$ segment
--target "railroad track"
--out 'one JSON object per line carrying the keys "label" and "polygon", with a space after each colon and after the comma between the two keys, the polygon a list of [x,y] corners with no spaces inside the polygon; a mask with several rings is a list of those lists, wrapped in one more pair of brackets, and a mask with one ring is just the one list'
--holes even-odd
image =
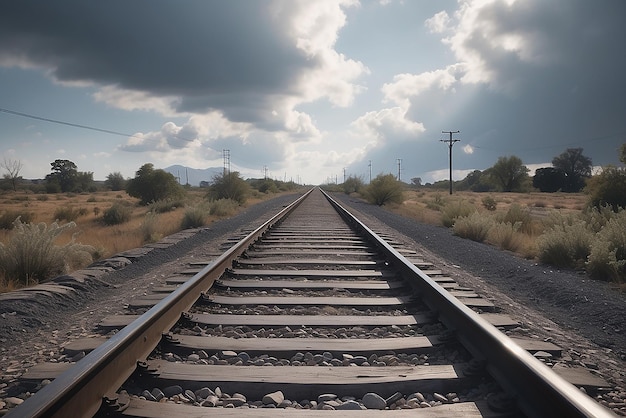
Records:
{"label": "railroad track", "polygon": [[313,189],[210,263],[194,266],[128,305],[128,314],[104,318],[100,328],[118,330],[110,338],[78,340],[65,348],[71,353],[90,353],[77,362],[40,364],[21,376],[25,381],[53,380],[6,416],[13,417],[123,416],[128,417],[250,416],[319,416],[326,409],[340,410],[341,416],[374,415],[385,409],[395,416],[611,416],[610,412],[550,370],[530,353],[549,352],[557,356],[561,349],[547,342],[508,338],[501,330],[517,325],[515,320],[497,312],[498,308],[469,289],[462,288],[410,250],[398,249],[365,226],[319,189]]}

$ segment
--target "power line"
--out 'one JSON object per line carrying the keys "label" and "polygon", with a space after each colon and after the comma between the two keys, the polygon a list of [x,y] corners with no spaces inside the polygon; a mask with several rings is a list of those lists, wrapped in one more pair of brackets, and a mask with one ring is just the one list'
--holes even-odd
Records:
{"label": "power line", "polygon": [[[80,124],[53,119],[34,115],[26,113],[15,111],[3,108],[0,108],[0,112],[46,122],[51,123],[94,131],[120,136],[127,137],[136,138],[140,138],[145,139],[145,137],[137,134],[132,134],[101,128]],[[176,138],[180,140],[191,142],[195,140],[192,139],[184,138],[177,135]]]}

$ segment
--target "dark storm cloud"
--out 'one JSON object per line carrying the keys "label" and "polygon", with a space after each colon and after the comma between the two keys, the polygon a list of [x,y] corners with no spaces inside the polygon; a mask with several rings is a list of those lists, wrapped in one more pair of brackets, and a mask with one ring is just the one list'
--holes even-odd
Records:
{"label": "dark storm cloud", "polygon": [[[615,0],[592,2],[577,0],[549,1],[519,0],[510,5],[498,0],[481,8],[469,30],[458,36],[464,29],[460,26],[451,46],[459,58],[478,56],[482,62],[482,70],[489,74],[489,81],[476,84],[456,84],[454,92],[434,92],[412,99],[408,114],[411,120],[424,121],[430,141],[436,139],[442,130],[461,130],[461,144],[468,143],[476,147],[474,155],[464,155],[458,145],[455,149],[456,167],[460,169],[478,168],[483,169],[493,165],[499,156],[518,155],[527,164],[548,163],[567,148],[582,147],[595,164],[618,163],[615,150],[626,140],[626,80],[626,56],[623,52],[623,41],[626,37],[626,2]],[[428,169],[435,169],[434,158],[442,144],[430,143],[421,151]],[[512,42],[505,48],[505,38]]]}
{"label": "dark storm cloud", "polygon": [[21,0],[0,4],[0,63],[18,60],[21,65],[33,65],[49,69],[58,80],[71,82],[82,81],[147,92],[155,96],[174,96],[185,97],[179,102],[180,110],[193,111],[219,107],[229,94],[238,94],[243,98],[290,92],[300,70],[316,64],[304,57],[281,31],[281,24],[268,9],[270,3],[257,1],[243,2],[212,0],[187,0],[182,2],[161,0],[128,1],[124,0],[90,1],[74,0],[50,1]]}

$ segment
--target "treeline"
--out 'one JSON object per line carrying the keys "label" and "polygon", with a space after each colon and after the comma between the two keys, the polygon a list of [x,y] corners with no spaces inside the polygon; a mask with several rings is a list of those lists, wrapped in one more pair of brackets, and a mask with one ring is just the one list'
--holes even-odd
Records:
{"label": "treeline", "polygon": [[[190,188],[189,184],[182,187],[174,175],[161,169],[156,169],[152,163],[146,163],[137,170],[134,178],[125,179],[121,173],[115,172],[108,174],[104,182],[96,182],[93,178],[93,172],[81,172],[75,163],[69,160],[57,159],[51,163],[51,173],[47,175],[43,181],[24,181],[19,174],[22,166],[20,161],[6,160],[0,166],[4,171],[0,187],[5,190],[14,190],[23,189],[38,193],[74,193],[95,192],[99,190],[126,191],[130,196],[139,198],[142,205],[165,200],[177,200],[183,197],[185,189]],[[296,183],[270,179],[243,179],[237,171],[214,176],[210,181],[206,181],[207,198],[211,200],[228,199],[234,200],[239,204],[244,204],[248,197],[256,193],[275,193],[294,190],[299,187]]]}

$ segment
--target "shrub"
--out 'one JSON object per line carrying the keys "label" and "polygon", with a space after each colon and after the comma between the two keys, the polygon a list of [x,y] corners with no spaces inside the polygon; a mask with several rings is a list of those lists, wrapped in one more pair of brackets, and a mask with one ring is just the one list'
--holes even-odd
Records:
{"label": "shrub", "polygon": [[239,205],[237,201],[230,199],[220,199],[210,203],[209,212],[212,215],[220,217],[229,216],[235,213]]}
{"label": "shrub", "polygon": [[498,217],[498,221],[502,223],[509,223],[514,225],[519,223],[519,231],[531,234],[533,230],[532,219],[529,209],[514,203],[510,205],[509,209],[503,214]]}
{"label": "shrub", "polygon": [[158,232],[158,227],[159,217],[157,213],[153,212],[147,212],[141,225],[139,229],[141,233],[144,242],[155,242],[159,240],[161,236]]}
{"label": "shrub", "polygon": [[453,226],[453,230],[454,234],[464,238],[470,239],[479,242],[484,242],[490,230],[494,223],[493,219],[487,215],[482,215],[478,212],[474,212],[468,216],[457,218]]}
{"label": "shrub", "polygon": [[60,226],[56,222],[48,226],[44,223],[22,223],[18,218],[15,222],[11,237],[7,245],[0,244],[0,267],[6,280],[25,285],[31,284],[69,271],[70,269],[89,264],[92,260],[93,247],[76,243],[73,236],[69,243],[61,246],[53,245],[56,238],[67,229],[73,228],[77,225],[72,222]]}
{"label": "shrub", "polygon": [[594,233],[580,220],[575,220],[572,224],[567,223],[555,225],[540,236],[538,240],[538,254],[540,261],[560,267],[580,267],[584,265],[591,250],[591,246],[594,238]]}
{"label": "shrub", "polygon": [[497,203],[495,199],[493,197],[489,196],[485,196],[482,200],[482,204],[484,208],[490,211],[495,211],[497,207]]}
{"label": "shrub", "polygon": [[626,168],[619,168],[610,166],[604,168],[600,174],[595,176],[588,180],[585,191],[590,194],[590,205],[595,207],[608,206],[612,207],[616,212],[618,208],[626,208]]}
{"label": "shrub", "polygon": [[130,220],[132,212],[131,208],[127,205],[125,205],[120,202],[115,202],[110,208],[106,209],[103,213],[103,222],[107,225],[116,225],[124,223]]}
{"label": "shrub", "polygon": [[159,213],[164,213],[168,212],[173,211],[179,207],[184,207],[185,205],[183,199],[163,199],[150,203],[148,207],[150,212]]}
{"label": "shrub", "polygon": [[9,210],[0,215],[0,229],[4,229],[8,230],[14,228],[14,222],[19,218],[21,222],[28,223],[32,222],[34,218],[34,213],[30,212],[21,212]]}
{"label": "shrub", "polygon": [[353,176],[349,176],[342,185],[345,194],[358,193],[365,187],[363,179],[361,177]]}
{"label": "shrub", "polygon": [[606,279],[622,282],[626,281],[626,211],[622,210],[610,219],[605,226],[596,236],[591,248],[586,267],[588,273],[593,277],[608,280]]}
{"label": "shrub", "polygon": [[520,224],[502,223],[495,223],[488,233],[488,241],[502,249],[515,252],[521,249],[523,245],[523,234],[519,232]]}
{"label": "shrub", "polygon": [[71,207],[61,206],[55,210],[54,215],[54,220],[59,221],[69,221],[67,222],[75,221],[80,216],[86,214],[86,209],[76,209]]}
{"label": "shrub", "polygon": [[207,208],[200,206],[195,206],[187,209],[183,217],[181,224],[182,229],[194,228],[198,228],[204,225],[206,221],[207,215]]}
{"label": "shrub", "polygon": [[464,200],[459,200],[459,201],[452,203],[446,205],[442,210],[442,216],[441,220],[443,225],[447,227],[452,227],[457,219],[461,217],[467,217],[476,211],[475,207],[466,201]]}
{"label": "shrub", "polygon": [[224,199],[229,199],[241,204],[245,203],[249,190],[249,185],[240,177],[238,172],[227,173],[227,174],[214,176],[208,192],[207,197],[210,201]]}
{"label": "shrub", "polygon": [[403,188],[402,183],[396,180],[392,174],[383,175],[381,174],[374,178],[365,190],[365,197],[368,202],[381,206],[390,203],[396,203],[400,204],[404,201]]}

